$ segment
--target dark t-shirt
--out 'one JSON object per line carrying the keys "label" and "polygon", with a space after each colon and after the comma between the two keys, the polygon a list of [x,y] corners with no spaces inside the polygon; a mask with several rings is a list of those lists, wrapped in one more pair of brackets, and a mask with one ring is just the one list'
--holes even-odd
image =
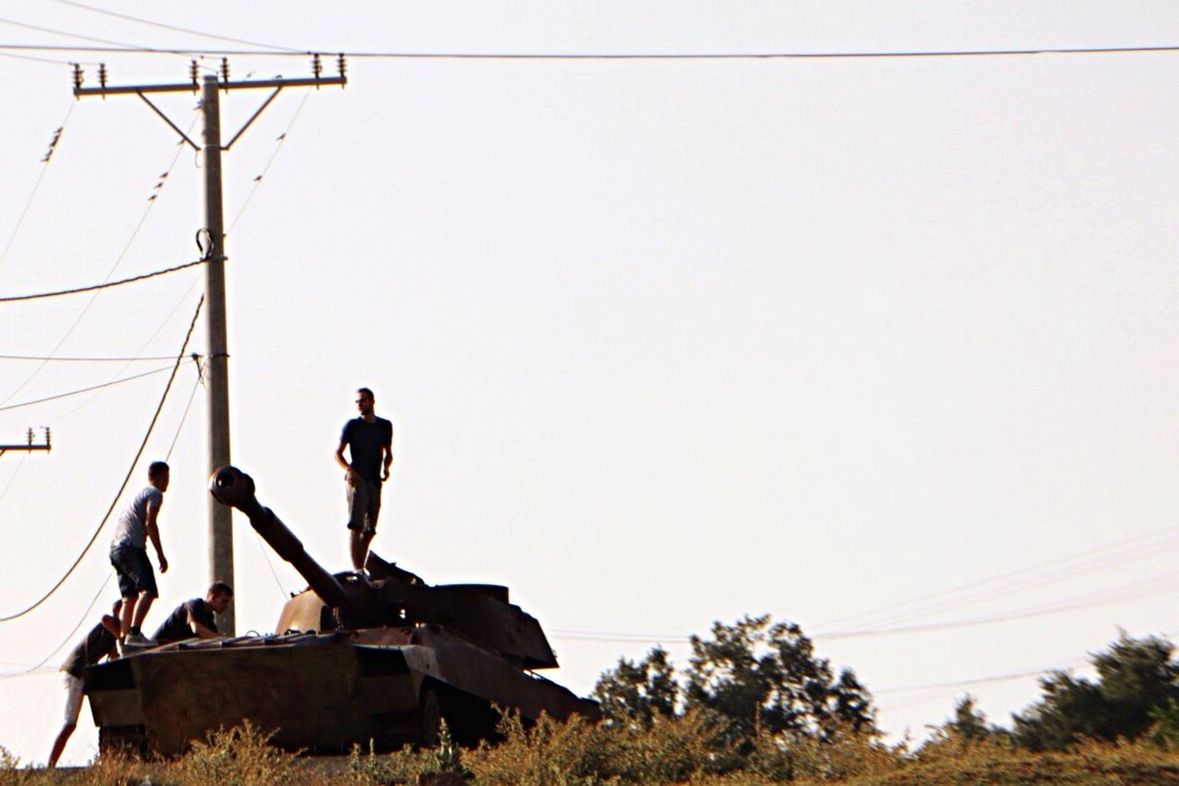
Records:
{"label": "dark t-shirt", "polygon": [[392,426],[391,421],[378,417],[371,423],[359,417],[347,421],[341,436],[341,442],[349,444],[351,449],[351,465],[360,477],[375,483],[380,483],[381,457],[381,448],[391,444],[392,434]]}
{"label": "dark t-shirt", "polygon": [[216,630],[215,615],[213,608],[206,600],[199,598],[194,598],[178,606],[169,616],[154,634],[153,639],[160,643],[168,643],[192,638],[196,636],[188,622],[188,615],[190,611],[194,620],[212,630]]}
{"label": "dark t-shirt", "polygon": [[61,670],[77,678],[82,679],[86,667],[96,664],[101,658],[109,654],[115,649],[116,641],[115,636],[100,624],[90,630],[85,639],[72,650]]}

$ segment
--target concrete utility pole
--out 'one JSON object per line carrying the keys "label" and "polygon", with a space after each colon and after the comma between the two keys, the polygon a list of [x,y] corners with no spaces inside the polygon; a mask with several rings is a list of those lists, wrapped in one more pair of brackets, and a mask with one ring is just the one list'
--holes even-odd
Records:
{"label": "concrete utility pole", "polygon": [[[285,87],[346,86],[344,55],[337,57],[338,77],[321,77],[322,67],[319,55],[312,55],[313,78],[230,81],[227,59],[222,59],[220,75],[205,75],[201,86],[198,82],[198,64],[193,60],[190,71],[190,83],[108,87],[105,64],[99,67],[99,87],[83,87],[82,68],[74,66],[74,97],[136,94],[192,148],[203,152],[205,179],[205,214],[203,258],[206,264],[207,373],[209,429],[208,448],[208,474],[231,462],[228,391],[228,358],[225,298],[225,243],[223,217],[221,153],[231,147]],[[231,508],[208,503],[210,580],[234,583]],[[147,93],[195,92],[201,88],[204,146],[200,148],[174,123],[146,97]],[[270,95],[225,146],[221,141],[219,91],[272,88]],[[218,630],[225,635],[236,635],[235,607],[232,601],[226,611],[218,616]]]}
{"label": "concrete utility pole", "polygon": [[44,430],[44,442],[41,444],[34,444],[34,432],[32,428],[27,429],[27,442],[23,444],[0,444],[0,456],[9,450],[28,452],[39,451],[51,451],[50,430],[47,426]]}

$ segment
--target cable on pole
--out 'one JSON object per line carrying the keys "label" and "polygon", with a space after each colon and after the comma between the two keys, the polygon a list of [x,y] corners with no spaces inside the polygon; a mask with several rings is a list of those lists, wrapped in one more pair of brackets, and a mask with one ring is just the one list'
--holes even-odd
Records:
{"label": "cable on pole", "polygon": [[198,265],[206,263],[208,259],[199,259],[164,269],[119,280],[106,283],[44,293],[9,296],[0,296],[0,303],[20,302],[57,297],[106,289],[153,278],[182,270]]}
{"label": "cable on pole", "polygon": [[134,375],[113,380],[100,384],[37,399],[4,406],[0,406],[0,411],[6,411],[30,406],[109,387],[126,382],[161,373],[172,367],[165,366],[153,370]]}
{"label": "cable on pole", "polygon": [[24,616],[40,606],[60,588],[76,568],[94,543],[107,522],[117,503],[127,486],[153,432],[185,354],[204,301],[203,295],[194,312],[193,317],[165,388],[138,449],[118,490],[114,496],[105,514],[81,552],[64,574],[40,599],[23,609],[12,614],[0,616],[0,623],[14,620]]}
{"label": "cable on pole", "polygon": [[108,571],[107,576],[81,616],[79,620],[71,630],[56,647],[37,663],[23,670],[12,672],[0,673],[0,679],[14,678],[31,674],[40,669],[72,641],[77,632],[89,618],[94,607],[110,582],[111,577]]}
{"label": "cable on pole", "polygon": [[[170,162],[153,188],[153,193],[138,221],[105,277],[110,278],[118,268],[126,256],[152,212],[153,208],[157,203],[156,199],[177,162],[183,149],[178,146]],[[49,355],[55,355],[68,340],[99,296],[97,291],[90,298],[52,349]],[[46,361],[42,361],[25,379],[22,383],[12,390],[0,402],[0,406],[10,401],[31,382],[35,379],[46,365]],[[196,123],[198,118],[194,117],[189,126],[190,132]]]}
{"label": "cable on pole", "polygon": [[8,354],[0,354],[0,360],[17,361],[73,362],[133,362],[174,360],[174,356],[83,356],[67,357],[39,356]]}
{"label": "cable on pole", "polygon": [[33,186],[17,221],[3,249],[0,253],[0,266],[2,266],[25,219],[33,203],[48,169],[48,165],[72,114],[74,105],[72,102],[60,125],[55,131],[47,152],[41,159],[43,166]]}
{"label": "cable on pole", "polygon": [[310,92],[305,92],[301,101],[285,130],[275,139],[276,145],[262,170],[253,180],[251,189],[242,203],[225,233],[227,237],[231,235],[238,223],[270,169],[299,118],[311,94]]}
{"label": "cable on pole", "polygon": [[[401,60],[570,60],[595,61],[680,60],[797,60],[951,58],[1052,55],[1102,55],[1178,53],[1179,45],[1131,46],[1099,47],[1050,47],[938,50],[900,50],[818,51],[659,52],[474,52],[370,51],[340,52],[346,58]],[[126,45],[110,46],[0,43],[0,50],[27,51],[104,52],[122,54],[139,54],[234,57],[304,57],[315,52],[334,51],[330,49],[313,49],[294,51],[281,51],[249,49],[159,48]],[[87,40],[87,37],[41,27],[42,31]],[[27,27],[5,19],[0,21]]]}

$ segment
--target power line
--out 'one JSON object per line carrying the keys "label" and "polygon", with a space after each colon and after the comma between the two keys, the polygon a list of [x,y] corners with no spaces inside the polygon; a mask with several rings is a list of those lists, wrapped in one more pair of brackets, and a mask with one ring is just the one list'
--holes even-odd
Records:
{"label": "power line", "polygon": [[[951,58],[1010,56],[1179,53],[1179,45],[1135,46],[993,49],[813,52],[761,51],[729,52],[596,52],[574,53],[542,52],[426,52],[404,51],[342,51],[338,53],[348,58],[400,60],[550,60],[554,61],[729,60],[762,60],[793,59],[797,60]],[[252,57],[291,57],[336,51],[331,49],[311,49],[303,52],[238,49],[182,49],[123,46],[117,47],[0,43],[0,50],[90,52],[125,54],[153,54]]]}
{"label": "power line", "polygon": [[[1165,541],[1177,535],[1174,527],[1168,527],[1139,536],[1124,539],[1111,544],[1104,544],[1031,566],[968,582],[946,589],[879,606],[866,611],[845,615],[816,626],[819,631],[841,622],[858,619],[860,625],[883,624],[926,615],[932,612],[969,605],[981,595],[987,598],[997,597],[999,593],[1010,594],[1010,588],[1025,588],[1071,575],[1094,564],[1104,567],[1123,561],[1144,549],[1156,549],[1161,541]],[[965,592],[972,594],[953,600],[946,600]],[[1128,552],[1111,559],[1111,553]],[[916,607],[908,611],[903,611],[907,607]]]}
{"label": "power line", "polygon": [[202,296],[196,308],[181,348],[177,355],[169,379],[139,447],[118,490],[114,496],[105,514],[82,551],[65,573],[50,589],[47,593],[35,602],[21,611],[8,615],[0,616],[0,622],[6,622],[22,617],[37,608],[56,592],[73,572],[94,543],[109,518],[128,483],[154,429],[167,398],[178,370],[183,360],[204,300]]}
{"label": "power line", "polygon": [[112,386],[126,382],[161,373],[169,370],[170,366],[165,366],[156,369],[127,377],[120,378],[96,385],[38,399],[8,405],[0,406],[0,412],[29,406],[76,395]]}
{"label": "power line", "polygon": [[199,259],[164,269],[119,280],[81,287],[44,293],[0,297],[0,303],[18,302],[57,297],[111,288],[152,278],[186,269],[207,262],[205,259]]}
{"label": "power line", "polygon": [[0,354],[0,360],[19,361],[64,362],[129,362],[173,360],[174,356],[92,356],[70,357],[38,356],[5,354]]}
{"label": "power line", "polygon": [[6,18],[0,18],[0,23],[29,30],[63,36],[80,40],[112,45],[119,47],[119,51],[133,51],[137,49],[148,49],[136,44],[128,44],[118,41],[79,34],[52,28],[25,23]]}
{"label": "power line", "polygon": [[0,253],[0,266],[2,266],[38,192],[48,169],[48,165],[52,159],[52,152],[59,140],[72,114],[74,104],[72,102],[56,132],[49,152],[42,160],[43,165],[33,186],[17,221],[3,249]]}
{"label": "power line", "polygon": [[260,174],[254,178],[251,190],[239,208],[226,233],[227,237],[231,234],[247,208],[279,153],[303,110],[311,94],[310,92],[304,92],[303,97],[299,105],[286,129],[276,140],[276,145]]}
{"label": "power line", "polygon": [[[142,352],[147,346],[151,345],[179,310],[187,301],[192,292],[200,282],[200,278],[196,277],[168,313],[159,323],[154,332],[142,342],[138,352]],[[88,406],[98,395],[99,395],[97,392],[92,395],[64,414],[58,415],[51,420],[48,425],[55,426]],[[131,362],[126,362],[115,374],[112,380],[116,378],[131,366]]]}
{"label": "power line", "polygon": [[[148,219],[158,201],[158,197],[180,157],[182,149],[178,143],[171,160],[152,189],[153,195],[148,201],[139,219],[106,275],[106,280],[111,277],[123,261]],[[55,355],[74,332],[98,297],[96,291],[78,313],[69,327],[50,351],[50,355]],[[2,405],[10,401],[33,380],[37,377],[47,363],[43,361],[33,370],[25,380],[8,394],[0,403]],[[195,116],[189,124],[190,133],[197,121]]]}
{"label": "power line", "polygon": [[292,53],[305,54],[305,50],[296,49],[204,32],[188,28],[166,24],[126,14],[119,13],[95,7],[71,0],[54,0],[56,2],[107,16],[126,20],[158,28],[191,34],[207,38]]}
{"label": "power line", "polygon": [[[69,66],[74,64],[71,61],[46,58],[34,56],[0,52],[0,57],[53,65],[56,66]],[[97,65],[97,63],[92,63],[88,62],[84,65]]]}
{"label": "power line", "polygon": [[25,669],[14,672],[0,673],[0,679],[11,678],[29,675],[35,672],[43,666],[73,640],[78,631],[89,618],[90,613],[109,583],[111,577],[109,571],[105,579],[81,616],[78,622],[56,647],[37,663]]}

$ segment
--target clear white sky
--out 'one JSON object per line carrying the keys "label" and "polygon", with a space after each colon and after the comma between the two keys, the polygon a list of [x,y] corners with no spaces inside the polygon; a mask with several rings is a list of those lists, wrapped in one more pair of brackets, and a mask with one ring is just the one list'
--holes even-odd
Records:
{"label": "clear white sky", "polygon": [[[329,569],[347,566],[342,478],[331,457],[358,384],[375,389],[378,412],[395,421],[397,461],[374,549],[436,582],[500,582],[548,628],[564,668],[550,675],[584,695],[619,656],[640,657],[658,640],[686,665],[686,636],[752,612],[799,621],[833,664],[851,666],[876,696],[882,726],[894,737],[943,720],[966,690],[996,722],[1038,698],[1034,677],[977,681],[1076,665],[1119,634],[1179,633],[1175,470],[1179,444],[1175,250],[1179,53],[943,59],[652,61],[351,60],[348,89],[284,92],[225,158],[233,455],[271,505]],[[201,31],[298,49],[448,52],[816,52],[1179,45],[1179,16],[1170,2],[399,3],[169,5],[87,0],[95,7]],[[196,257],[193,235],[203,222],[200,161],[135,97],[73,102],[67,66],[0,56],[4,188],[0,192],[0,295],[47,291],[148,272]],[[53,453],[0,456],[0,616],[23,608],[59,579],[99,523],[141,439],[166,377],[158,374],[101,391],[0,412],[0,442],[21,441],[27,427],[53,426]],[[0,355],[167,356],[177,352],[202,285],[196,270],[99,294],[0,307]],[[108,574],[109,525],[62,589],[29,617],[0,625],[0,671],[22,671],[51,655],[47,668],[0,683],[0,743],[27,761],[43,762],[63,711],[57,652]],[[160,521],[170,569],[148,627],[207,583],[204,389],[180,429],[195,373],[185,365],[144,458],[171,456],[173,480]],[[113,18],[68,3],[0,3],[0,43],[83,43],[12,22],[138,45],[223,48],[236,45]],[[0,408],[158,368],[165,363],[0,363]],[[238,630],[271,631],[286,591],[304,586],[286,565],[269,567],[251,529],[237,522]],[[186,57],[30,52],[52,60],[107,61],[112,84],[185,81]],[[232,58],[234,77],[307,74],[305,58]],[[248,118],[264,95],[235,92],[221,103],[227,135]],[[995,618],[987,624],[852,638],[837,633]],[[64,761],[89,760],[97,738],[86,711]],[[156,102],[187,128],[195,99],[176,95]],[[64,132],[48,166],[38,162],[64,118]]]}

